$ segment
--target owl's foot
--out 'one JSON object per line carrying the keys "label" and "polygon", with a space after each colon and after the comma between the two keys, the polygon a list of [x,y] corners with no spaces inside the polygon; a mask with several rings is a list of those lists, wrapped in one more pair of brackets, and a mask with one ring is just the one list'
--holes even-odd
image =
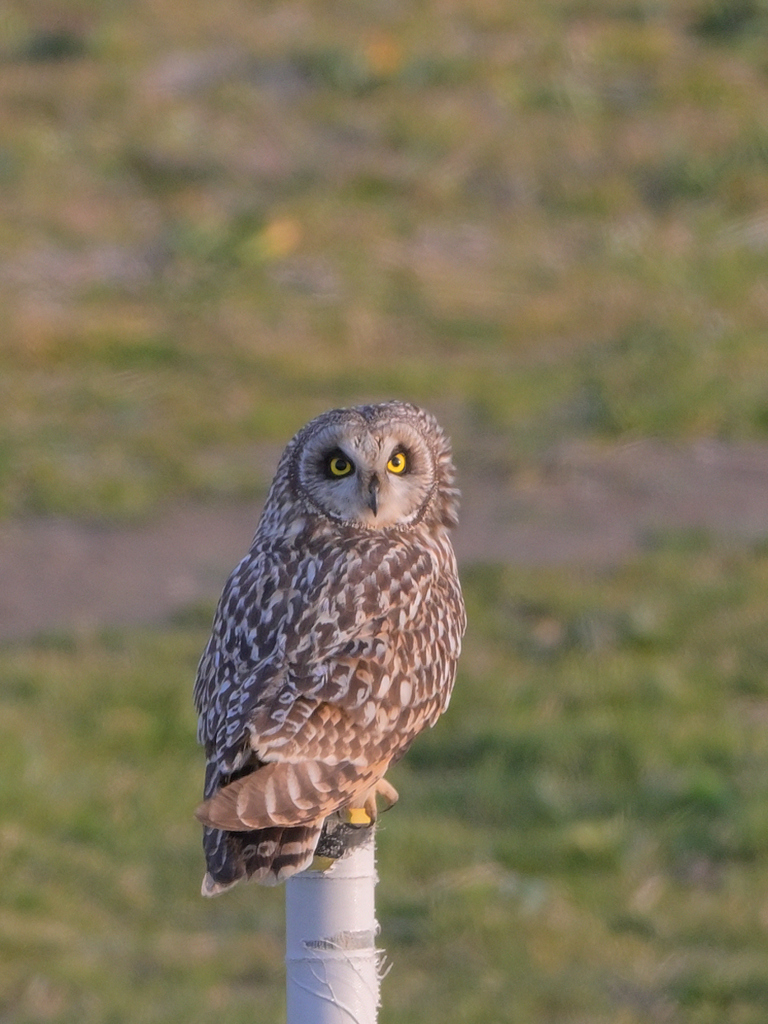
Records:
{"label": "owl's foot", "polygon": [[340,814],[345,823],[356,826],[365,827],[372,825],[377,819],[377,809],[376,796],[382,797],[382,811],[388,810],[399,800],[399,795],[396,789],[384,779],[380,779],[367,793],[361,807],[350,806],[341,809]]}
{"label": "owl's foot", "polygon": [[369,826],[376,820],[376,812],[375,805],[371,811],[366,801],[366,805],[362,807],[345,807],[340,810],[340,815],[343,821],[347,824],[364,827]]}
{"label": "owl's foot", "polygon": [[381,797],[382,803],[382,811],[388,811],[399,799],[399,792],[388,782],[382,778],[377,783],[375,789],[376,794]]}
{"label": "owl's foot", "polygon": [[325,872],[337,862],[335,857],[315,855],[307,870],[321,872]]}

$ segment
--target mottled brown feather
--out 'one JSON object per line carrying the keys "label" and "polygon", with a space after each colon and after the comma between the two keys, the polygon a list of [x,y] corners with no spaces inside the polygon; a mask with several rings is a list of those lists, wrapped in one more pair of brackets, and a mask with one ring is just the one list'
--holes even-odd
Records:
{"label": "mottled brown feather", "polygon": [[349,763],[327,764],[317,761],[308,761],[298,764],[277,762],[269,764],[221,788],[209,799],[198,806],[194,815],[204,824],[212,828],[235,832],[264,829],[274,827],[312,824],[322,820],[340,807],[354,800],[357,795],[365,793],[382,777],[389,764],[383,760],[361,769]]}
{"label": "mottled brown feather", "polygon": [[[208,870],[202,891],[212,896],[247,876],[270,885],[309,865],[316,847],[340,855],[354,834],[339,827],[334,812],[362,799],[423,728],[433,725],[449,702],[465,624],[464,609],[448,529],[456,524],[458,495],[448,441],[432,415],[404,402],[328,412],[305,426],[283,452],[252,546],[225,585],[194,685],[200,737],[208,759],[203,803],[199,809]],[[329,478],[326,468],[329,453],[341,447],[356,468],[345,484]],[[408,473],[391,475],[386,466],[394,447],[407,453]],[[366,489],[373,473],[379,481],[379,508],[374,516]]]}

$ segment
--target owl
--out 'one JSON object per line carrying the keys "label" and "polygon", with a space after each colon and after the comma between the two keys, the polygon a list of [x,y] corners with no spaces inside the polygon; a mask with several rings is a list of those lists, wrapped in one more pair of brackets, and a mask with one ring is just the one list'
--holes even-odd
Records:
{"label": "owl", "polygon": [[215,614],[211,636],[199,664],[193,695],[199,718],[198,738],[207,756],[204,800],[195,813],[203,825],[207,869],[201,893],[215,896],[245,877],[273,885],[312,865],[324,867],[355,843],[351,833],[368,832],[376,819],[377,794],[386,808],[398,797],[385,775],[422,729],[434,725],[450,700],[465,623],[465,613],[449,531],[456,524],[458,500],[449,441],[431,414],[409,403],[393,402],[330,411],[311,421],[289,442],[281,458],[250,550],[227,580]]}

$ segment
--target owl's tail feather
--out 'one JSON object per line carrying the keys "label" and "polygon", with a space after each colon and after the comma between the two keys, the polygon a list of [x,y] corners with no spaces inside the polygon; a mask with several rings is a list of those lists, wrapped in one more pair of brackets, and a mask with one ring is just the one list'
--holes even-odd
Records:
{"label": "owl's tail feather", "polygon": [[[249,878],[266,885],[274,885],[311,866],[316,851],[326,857],[337,858],[355,843],[359,823],[347,824],[347,816],[332,813],[341,808],[370,806],[374,792],[388,766],[388,759],[364,767],[345,762],[334,764],[312,761],[296,764],[272,762],[224,786],[197,808],[196,815],[205,826],[204,837],[208,871],[203,881],[202,895],[213,896],[225,891],[241,879]],[[375,815],[375,810],[361,823],[371,825]]]}
{"label": "owl's tail feather", "polygon": [[275,762],[269,763],[223,787],[196,809],[196,817],[208,827],[233,832],[240,832],[298,825],[319,827],[325,817],[337,809],[354,801],[355,797],[368,792],[385,773],[389,760],[363,766],[343,762],[335,764],[313,761],[299,763]]}
{"label": "owl's tail feather", "polygon": [[207,829],[204,838],[208,870],[204,878],[201,891],[203,896],[211,897],[223,893],[243,879],[250,879],[271,887],[311,865],[323,826],[321,822],[315,825],[286,828],[271,828],[236,834]]}

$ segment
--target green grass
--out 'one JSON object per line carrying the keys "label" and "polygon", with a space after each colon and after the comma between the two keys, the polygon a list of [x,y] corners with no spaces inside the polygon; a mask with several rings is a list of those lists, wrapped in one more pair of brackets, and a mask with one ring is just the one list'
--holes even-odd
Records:
{"label": "green grass", "polygon": [[[763,1],[458,0],[405,4],[161,0],[132,2],[9,0],[0,13],[0,518],[55,514],[115,520],[152,516],[168,502],[263,496],[275,450],[309,417],[333,405],[397,396],[432,406],[451,429],[461,467],[534,468],[565,438],[765,439],[768,428],[765,327],[768,260],[767,9]],[[383,1024],[551,1024],[676,1022],[762,1024],[768,999],[768,742],[766,738],[766,551],[719,551],[698,537],[667,538],[633,565],[608,573],[470,566],[465,572],[471,627],[452,711],[395,772],[403,800],[381,824],[379,914],[393,969],[384,984]],[[208,627],[196,614],[150,630],[44,637],[0,650],[0,1016],[16,1024],[279,1021],[283,1014],[282,892],[246,888],[211,904],[197,895],[202,859],[192,811],[201,785],[189,688]]]}
{"label": "green grass", "polygon": [[518,458],[535,460],[563,434],[765,437],[765,277],[768,266],[765,5],[679,0],[671,4],[483,2],[372,7],[353,1],[291,5],[167,0],[140,6],[79,0],[58,20],[44,3],[11,0],[0,17],[2,136],[0,151],[0,297],[4,335],[0,361],[0,516],[46,513],[127,518],[151,514],[169,499],[241,497],[262,491],[268,481],[250,459],[255,442],[281,442],[311,415],[333,404],[397,395],[435,406],[447,415],[460,449],[472,450],[490,430],[502,432]]}
{"label": "green grass", "polygon": [[[768,744],[766,737],[768,558],[764,552],[728,553],[671,541],[633,565],[606,575],[475,568],[465,578],[471,626],[454,702],[436,729],[420,738],[393,777],[402,799],[380,828],[378,912],[392,970],[384,984],[383,1022],[653,1021],[762,1021],[768,984],[766,924],[768,901]],[[187,1021],[281,1019],[284,983],[282,891],[245,888],[209,903],[197,895],[203,860],[192,814],[201,781],[201,753],[195,748],[190,686],[207,627],[195,616],[162,630],[113,631],[88,638],[60,636],[2,650],[0,767],[3,802],[0,993],[12,1021]]]}

